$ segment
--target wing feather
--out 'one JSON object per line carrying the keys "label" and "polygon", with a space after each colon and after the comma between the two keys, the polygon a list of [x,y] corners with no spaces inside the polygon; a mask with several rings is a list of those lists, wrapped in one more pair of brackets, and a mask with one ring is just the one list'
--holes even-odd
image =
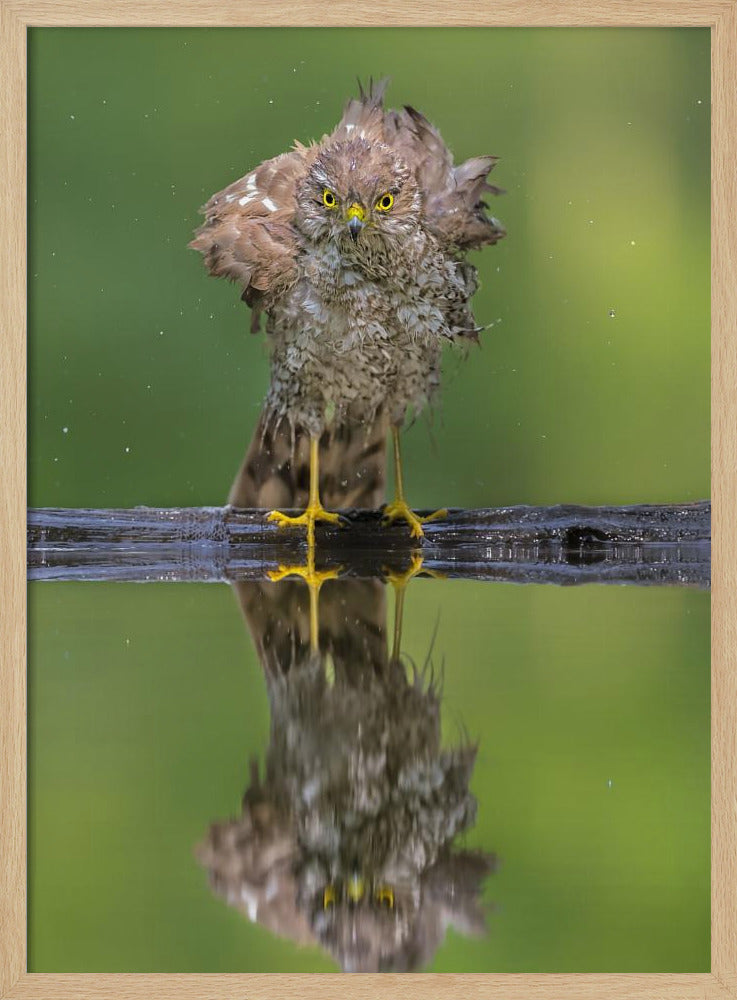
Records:
{"label": "wing feather", "polygon": [[493,217],[487,215],[484,194],[501,194],[501,189],[489,184],[487,178],[497,161],[495,156],[481,156],[472,158],[455,167],[452,156],[440,134],[423,115],[410,106],[405,106],[401,113],[396,113],[392,126],[394,133],[393,144],[415,169],[416,176],[425,196],[425,217],[428,227],[443,239],[464,250],[495,243],[505,235],[504,227]]}
{"label": "wing feather", "polygon": [[211,197],[202,210],[206,220],[188,246],[201,252],[211,274],[226,277],[242,286],[244,300],[258,311],[285,290],[296,278],[297,237],[292,225],[296,206],[296,186],[307,171],[314,154],[314,148],[297,145],[293,150],[267,161]]}

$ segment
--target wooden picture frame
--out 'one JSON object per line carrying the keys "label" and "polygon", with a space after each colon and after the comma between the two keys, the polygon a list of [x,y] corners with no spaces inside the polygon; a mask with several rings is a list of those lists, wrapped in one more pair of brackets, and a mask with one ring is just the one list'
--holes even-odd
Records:
{"label": "wooden picture frame", "polygon": [[[737,630],[737,516],[737,176],[737,0],[601,0],[584,6],[571,0],[550,0],[543,5],[524,0],[481,0],[381,2],[363,6],[338,0],[328,5],[307,0],[295,6],[279,0],[182,0],[174,5],[154,0],[135,0],[119,5],[97,0],[0,0],[0,98],[3,128],[1,241],[0,400],[0,551],[3,587],[0,619],[0,997],[159,997],[320,997],[370,997],[396,991],[414,997],[519,997],[696,998],[737,997],[737,676],[734,635]],[[26,603],[25,599],[26,409],[26,177],[26,29],[36,26],[278,26],[423,25],[453,26],[683,26],[711,28],[712,49],[712,460],[713,464],[712,771],[712,872],[711,973],[692,975],[461,975],[365,976],[349,979],[336,975],[43,975],[26,973]]]}

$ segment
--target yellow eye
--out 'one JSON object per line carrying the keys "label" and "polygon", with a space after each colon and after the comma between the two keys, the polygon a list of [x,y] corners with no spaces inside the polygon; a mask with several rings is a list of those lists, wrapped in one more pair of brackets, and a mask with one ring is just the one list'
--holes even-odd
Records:
{"label": "yellow eye", "polygon": [[335,207],[336,203],[336,199],[335,195],[331,190],[326,188],[323,192],[323,203],[326,207],[331,208]]}
{"label": "yellow eye", "polygon": [[394,197],[390,192],[386,192],[376,203],[376,208],[381,211],[388,211],[394,205]]}
{"label": "yellow eye", "polygon": [[376,888],[375,893],[375,900],[381,905],[385,905],[390,909],[394,909],[394,892],[391,887],[382,885]]}

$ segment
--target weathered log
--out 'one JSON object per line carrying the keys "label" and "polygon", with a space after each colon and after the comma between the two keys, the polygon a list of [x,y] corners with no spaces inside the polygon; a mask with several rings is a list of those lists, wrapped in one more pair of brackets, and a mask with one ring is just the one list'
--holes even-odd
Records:
{"label": "weathered log", "polygon": [[[402,524],[382,525],[381,511],[345,511],[342,527],[317,527],[318,563],[341,566],[345,574],[372,577],[407,565],[411,552],[421,550],[425,569],[454,578],[571,584],[587,582],[710,586],[710,502],[702,503],[619,507],[527,506],[449,511],[447,517],[425,525],[426,537],[418,543]],[[28,577],[35,580],[228,581],[238,579],[262,579],[279,564],[299,562],[306,547],[302,530],[280,530],[265,520],[265,511],[220,507],[159,509],[140,507],[128,509],[31,509],[28,516]]]}

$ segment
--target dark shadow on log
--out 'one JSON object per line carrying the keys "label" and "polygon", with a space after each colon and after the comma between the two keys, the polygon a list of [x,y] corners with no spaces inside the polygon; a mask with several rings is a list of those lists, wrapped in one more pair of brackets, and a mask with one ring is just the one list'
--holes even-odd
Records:
{"label": "dark shadow on log", "polygon": [[[473,510],[451,510],[446,518],[425,525],[426,537],[419,544],[402,525],[383,526],[380,511],[346,511],[342,528],[317,527],[318,561],[327,566],[340,566],[347,576],[382,578],[388,569],[402,570],[412,552],[421,547],[424,569],[456,578],[524,583],[580,584],[585,582],[710,586],[710,502],[689,504],[594,507],[563,505],[544,508],[522,506]],[[30,580],[224,581],[261,580],[280,563],[300,562],[305,548],[302,531],[282,531],[267,523],[262,510],[240,510],[228,507],[156,509],[141,507],[129,509],[31,509],[28,516],[28,569]]]}

